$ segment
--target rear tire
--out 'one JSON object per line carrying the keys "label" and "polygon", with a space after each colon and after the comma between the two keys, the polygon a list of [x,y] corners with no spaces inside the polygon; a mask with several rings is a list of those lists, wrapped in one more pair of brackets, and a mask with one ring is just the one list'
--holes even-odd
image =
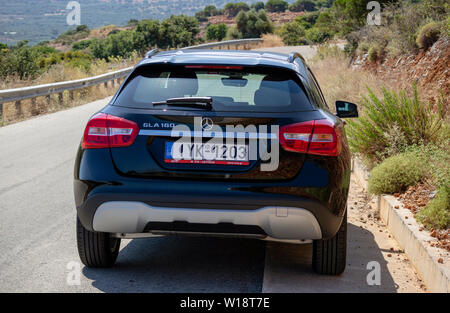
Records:
{"label": "rear tire", "polygon": [[109,233],[92,232],[86,229],[81,223],[77,216],[77,223],[76,227],[77,231],[77,243],[79,256],[83,264],[88,267],[99,268],[105,268],[113,266],[117,258],[120,248],[120,238],[112,238]]}
{"label": "rear tire", "polygon": [[316,273],[326,275],[338,275],[344,272],[346,265],[347,228],[347,211],[345,214],[340,228],[335,236],[326,240],[315,240],[313,243],[313,268]]}

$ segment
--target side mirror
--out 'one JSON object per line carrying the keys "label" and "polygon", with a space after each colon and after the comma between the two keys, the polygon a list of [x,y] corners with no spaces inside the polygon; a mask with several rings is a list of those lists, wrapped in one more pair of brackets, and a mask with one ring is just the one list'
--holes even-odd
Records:
{"label": "side mirror", "polygon": [[336,101],[336,115],[341,118],[351,118],[358,117],[358,111],[357,106],[356,104],[344,101]]}

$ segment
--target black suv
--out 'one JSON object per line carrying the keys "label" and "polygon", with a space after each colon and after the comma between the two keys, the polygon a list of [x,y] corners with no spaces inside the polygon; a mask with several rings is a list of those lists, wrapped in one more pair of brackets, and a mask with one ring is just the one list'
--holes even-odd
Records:
{"label": "black suv", "polygon": [[321,274],[341,274],[346,267],[346,206],[350,177],[350,154],[341,117],[356,117],[358,113],[354,103],[336,102],[337,115],[330,112],[317,82],[302,56],[296,53],[288,55],[264,52],[196,50],[179,50],[165,52],[151,51],[133,70],[108,105],[88,121],[76,159],[74,189],[77,212],[77,235],[79,255],[84,265],[92,267],[113,266],[119,252],[121,238],[139,238],[173,234],[219,236],[260,239],[296,243],[313,243],[313,269]]}

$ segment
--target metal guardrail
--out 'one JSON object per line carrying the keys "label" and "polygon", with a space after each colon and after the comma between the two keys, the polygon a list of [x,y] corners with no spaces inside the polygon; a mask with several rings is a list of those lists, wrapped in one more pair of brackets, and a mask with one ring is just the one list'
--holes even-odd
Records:
{"label": "metal guardrail", "polygon": [[231,46],[235,46],[237,48],[240,46],[244,46],[244,48],[248,47],[249,45],[261,43],[263,42],[263,39],[259,38],[253,38],[249,39],[242,39],[225,41],[221,42],[211,43],[202,44],[194,46],[187,47],[181,49],[211,49],[217,47],[227,47],[229,50]]}
{"label": "metal guardrail", "polygon": [[[47,96],[47,103],[50,103],[50,95],[55,94],[59,94],[59,101],[62,106],[63,100],[63,94],[65,91],[69,91],[70,100],[74,100],[74,95],[73,91],[76,90],[98,85],[103,84],[107,87],[108,82],[112,81],[112,87],[114,87],[116,79],[118,83],[131,72],[132,67],[123,69],[93,77],[82,79],[34,86],[5,90],[0,90],[0,116],[3,116],[3,104],[9,102],[14,102],[18,111],[20,111],[21,102],[22,100],[31,99],[32,103],[32,113],[34,116],[33,110],[37,112],[36,104],[36,97]],[[251,45],[263,42],[263,39],[258,38],[256,39],[245,39],[225,41],[213,43],[209,43],[182,48],[183,49],[209,49],[226,47],[228,50],[232,47],[238,48],[242,46],[246,49]]]}

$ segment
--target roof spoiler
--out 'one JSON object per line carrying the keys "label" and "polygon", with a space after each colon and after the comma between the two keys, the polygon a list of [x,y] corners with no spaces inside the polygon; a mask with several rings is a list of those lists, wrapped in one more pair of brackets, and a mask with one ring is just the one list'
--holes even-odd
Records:
{"label": "roof spoiler", "polygon": [[145,58],[150,58],[155,55],[159,52],[159,49],[157,48],[149,51],[145,54]]}
{"label": "roof spoiler", "polygon": [[288,62],[292,63],[294,62],[296,58],[300,58],[301,60],[305,61],[304,57],[299,53],[297,52],[291,52],[288,57]]}

